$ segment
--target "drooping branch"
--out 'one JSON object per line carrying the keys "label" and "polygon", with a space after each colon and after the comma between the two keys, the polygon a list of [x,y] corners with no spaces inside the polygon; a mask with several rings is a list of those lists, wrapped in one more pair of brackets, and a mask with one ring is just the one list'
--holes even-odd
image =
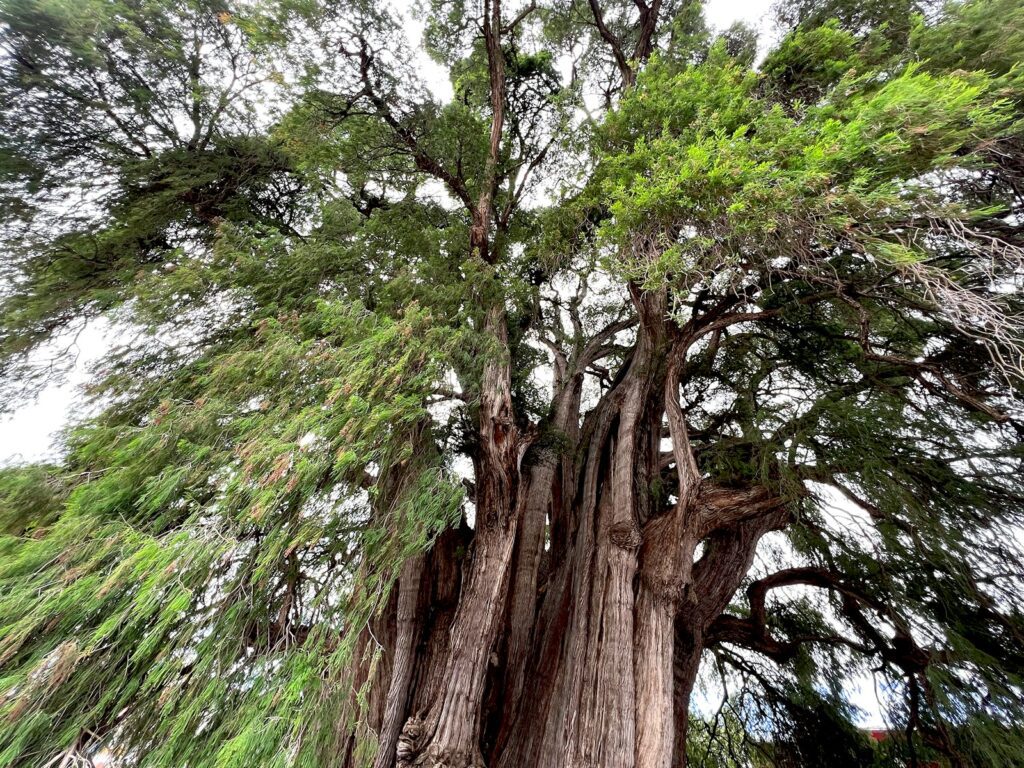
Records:
{"label": "drooping branch", "polygon": [[870,316],[865,307],[854,298],[846,294],[840,294],[840,298],[857,312],[859,324],[858,342],[862,349],[867,360],[889,365],[912,376],[930,391],[936,391],[931,379],[937,382],[942,390],[968,409],[983,413],[998,422],[1008,422],[1011,416],[984,401],[985,393],[971,392],[963,386],[958,385],[952,381],[949,374],[939,365],[929,359],[915,360],[902,356],[876,352],[871,342],[871,329]]}
{"label": "drooping branch", "polygon": [[[795,655],[801,645],[818,643],[844,646],[865,655],[876,655],[897,666],[907,674],[918,674],[935,660],[948,658],[946,653],[919,646],[903,618],[890,606],[844,580],[840,575],[821,567],[795,567],[785,569],[751,583],[746,592],[750,613],[745,619],[726,613],[715,618],[708,630],[708,642],[712,644],[727,642],[759,652],[779,662],[786,662]],[[767,595],[770,590],[795,585],[819,588],[836,593],[840,598],[840,612],[866,640],[862,643],[844,636],[812,634],[793,636],[782,642],[771,635],[767,614]],[[865,607],[879,614],[894,627],[893,637],[887,638],[870,622],[864,612]]]}

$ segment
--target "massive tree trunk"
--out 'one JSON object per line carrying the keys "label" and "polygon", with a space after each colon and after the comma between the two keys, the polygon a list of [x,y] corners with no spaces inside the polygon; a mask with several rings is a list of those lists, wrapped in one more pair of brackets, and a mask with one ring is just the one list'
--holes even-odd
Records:
{"label": "massive tree trunk", "polygon": [[[689,347],[714,325],[679,328],[667,319],[667,295],[633,290],[633,305],[639,321],[631,355],[597,405],[584,416],[580,412],[583,354],[556,367],[556,391],[549,418],[530,433],[557,434],[556,448],[530,448],[531,437],[513,418],[507,359],[499,355],[485,361],[480,403],[475,486],[476,521],[465,557],[458,561],[451,537],[442,540],[431,554],[406,565],[382,626],[388,640],[376,677],[386,696],[366,716],[380,746],[373,767],[410,766],[476,767],[563,766],[602,768],[668,768],[685,765],[687,712],[708,630],[741,585],[761,536],[789,520],[782,498],[765,487],[720,488],[702,479],[689,443],[678,391]],[[506,340],[504,313],[497,307],[487,315],[488,330],[500,343]],[[677,486],[668,504],[653,489],[666,478]],[[449,613],[439,621],[437,599],[446,594]],[[670,454],[662,449],[666,433],[673,447]]]}

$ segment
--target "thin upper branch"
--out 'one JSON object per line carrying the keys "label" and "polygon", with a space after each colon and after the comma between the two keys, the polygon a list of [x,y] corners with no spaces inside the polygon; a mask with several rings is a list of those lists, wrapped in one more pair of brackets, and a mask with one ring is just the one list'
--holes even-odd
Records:
{"label": "thin upper branch", "polygon": [[597,0],[589,0],[589,4],[594,20],[595,25],[601,37],[608,45],[611,51],[625,87],[631,86],[635,81],[635,74],[625,55],[620,41],[607,26],[605,22],[603,12]]}
{"label": "thin upper branch", "polygon": [[471,245],[485,261],[492,262],[497,256],[490,251],[489,232],[494,216],[494,200],[500,180],[498,169],[505,115],[506,86],[504,53],[501,47],[501,0],[484,0],[484,10],[482,22],[482,30],[487,54],[492,116],[487,157],[479,196],[472,210],[473,220],[471,232]]}
{"label": "thin upper branch", "polygon": [[424,149],[413,132],[396,117],[387,102],[378,91],[373,81],[372,68],[374,57],[364,37],[358,36],[359,49],[355,51],[342,48],[342,53],[358,60],[359,72],[362,88],[352,101],[357,101],[361,97],[365,97],[373,106],[377,115],[393,130],[396,136],[408,149],[418,169],[442,181],[451,192],[471,213],[476,209],[464,179],[452,173],[443,167],[440,162]]}

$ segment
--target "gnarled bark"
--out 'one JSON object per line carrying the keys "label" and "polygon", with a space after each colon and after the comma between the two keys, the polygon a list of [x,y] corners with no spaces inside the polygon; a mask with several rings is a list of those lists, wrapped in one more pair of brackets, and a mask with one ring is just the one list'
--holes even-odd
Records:
{"label": "gnarled bark", "polygon": [[[476,489],[477,520],[458,595],[458,608],[448,623],[434,625],[396,611],[394,649],[387,657],[391,696],[381,718],[381,746],[375,766],[545,766],[661,768],[684,765],[688,704],[710,627],[740,587],[761,536],[790,519],[783,498],[764,485],[725,489],[702,479],[690,445],[678,389],[687,347],[700,333],[681,334],[666,322],[666,295],[633,292],[634,307],[641,320],[633,352],[610,389],[579,426],[580,372],[564,370],[548,427],[566,438],[564,455],[538,453],[521,466],[529,442],[511,417],[508,368],[500,356],[486,362],[480,404]],[[678,485],[672,505],[660,507],[651,488],[664,471],[661,443],[666,426],[673,446],[671,463]],[[406,684],[409,635],[419,632],[433,667],[431,691],[415,673]],[[497,340],[505,340],[504,314],[494,309],[487,319]],[[547,526],[559,546],[544,554]],[[407,592],[404,573],[397,603],[406,605]],[[406,716],[400,734],[395,735],[395,713]],[[699,542],[704,544],[704,556],[694,562]]]}

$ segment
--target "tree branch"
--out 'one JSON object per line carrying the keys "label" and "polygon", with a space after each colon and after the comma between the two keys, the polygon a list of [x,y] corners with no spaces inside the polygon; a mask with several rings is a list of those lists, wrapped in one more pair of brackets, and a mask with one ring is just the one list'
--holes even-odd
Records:
{"label": "tree branch", "polygon": [[594,20],[595,25],[601,37],[610,47],[617,67],[621,75],[625,87],[632,86],[635,81],[635,73],[630,66],[622,49],[620,42],[605,24],[603,13],[597,0],[589,0],[589,4]]}
{"label": "tree branch", "polygon": [[442,181],[471,214],[475,208],[464,179],[451,173],[423,148],[413,132],[394,115],[386,101],[377,91],[372,80],[371,73],[374,58],[365,39],[358,35],[359,51],[352,51],[342,47],[342,53],[349,57],[358,59],[360,78],[363,88],[353,97],[352,102],[358,101],[360,96],[365,96],[374,107],[376,115],[386,123],[409,151],[418,169]]}

